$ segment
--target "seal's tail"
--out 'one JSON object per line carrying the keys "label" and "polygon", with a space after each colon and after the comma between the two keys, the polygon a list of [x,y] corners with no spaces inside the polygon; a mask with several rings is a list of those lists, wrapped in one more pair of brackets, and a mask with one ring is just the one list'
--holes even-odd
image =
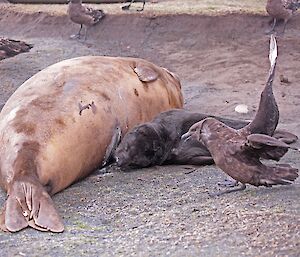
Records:
{"label": "seal's tail", "polygon": [[41,231],[62,232],[64,229],[61,219],[54,206],[54,204],[51,198],[37,179],[34,181],[30,181],[27,177],[23,180],[16,180],[12,182],[5,205],[0,216],[0,228],[5,231],[16,232],[29,226],[33,228]]}
{"label": "seal's tail", "polygon": [[255,184],[257,185],[255,186],[266,186],[268,187],[274,185],[288,185],[295,180],[298,176],[298,169],[294,168],[287,164],[278,164],[274,166],[268,166],[266,172],[263,173],[258,176],[258,180]]}

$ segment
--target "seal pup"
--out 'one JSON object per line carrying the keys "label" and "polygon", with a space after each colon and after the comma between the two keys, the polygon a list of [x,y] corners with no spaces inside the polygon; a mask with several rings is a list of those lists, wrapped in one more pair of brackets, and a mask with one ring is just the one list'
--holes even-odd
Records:
{"label": "seal pup", "polygon": [[300,4],[298,0],[268,0],[266,6],[266,10],[269,15],[273,18],[273,23],[271,29],[266,32],[268,34],[272,33],[274,30],[278,20],[282,20],[284,21],[284,25],[282,33],[284,33],[288,20],[291,18],[300,6]]}
{"label": "seal pup", "polygon": [[72,38],[76,38],[78,39],[82,38],[80,33],[82,29],[83,25],[85,25],[85,29],[84,40],[85,41],[87,37],[87,32],[90,27],[96,24],[105,17],[105,13],[101,9],[97,10],[90,7],[84,6],[82,4],[82,0],[70,0],[68,7],[68,14],[71,21],[77,24],[80,24],[80,28],[77,34],[69,36]]}
{"label": "seal pup", "polygon": [[[135,0],[131,0],[129,4],[127,5],[125,5],[121,7],[123,11],[124,10],[129,10],[132,4],[133,3],[137,1]],[[143,12],[146,0],[143,0],[143,4],[141,8],[136,10],[137,11],[141,12],[142,10]]]}
{"label": "seal pup", "polygon": [[[187,132],[191,125],[208,117],[213,117],[218,120],[233,128],[238,129],[246,126],[249,122],[241,120],[228,119],[216,116],[189,111],[181,109],[175,109],[158,114],[152,121],[136,126],[124,136],[117,148],[113,156],[118,166],[125,170],[165,164],[179,164],[202,165],[212,164],[214,161],[205,145],[192,137],[187,140],[180,139],[182,135]],[[298,138],[290,132],[277,130],[273,136],[289,143],[295,142]],[[277,158],[281,157],[283,153],[279,152]]]}
{"label": "seal pup", "polygon": [[7,58],[12,57],[21,53],[27,52],[31,51],[29,50],[34,46],[31,44],[29,44],[22,41],[5,38],[0,38],[0,60]]}
{"label": "seal pup", "polygon": [[4,230],[15,232],[29,226],[42,231],[62,232],[64,227],[61,219],[50,196],[62,190],[77,181],[87,176],[97,168],[102,167],[119,137],[137,124],[151,120],[160,112],[175,108],[182,108],[183,102],[180,82],[177,76],[167,70],[142,59],[134,58],[91,56],[85,56],[62,61],[51,66],[39,72],[22,84],[7,101],[0,114],[0,185],[8,195],[0,216],[0,227]]}
{"label": "seal pup", "polygon": [[[193,142],[198,146],[192,149],[188,146],[188,152],[185,157],[174,152],[177,150],[181,152],[178,148],[180,144],[181,135],[188,131],[189,127],[194,123],[210,116],[205,114],[179,109],[169,110],[158,115],[150,122],[144,123],[137,126],[127,133],[121,141],[116,150],[114,156],[117,166],[118,166],[124,169],[140,168],[164,164],[164,163],[181,164],[199,164],[197,165],[211,163],[212,159],[209,153],[205,147],[201,147],[200,143],[196,140]],[[229,124],[238,128],[245,126],[248,123],[243,121],[238,121],[217,117],[215,118],[221,119]]]}
{"label": "seal pup", "polygon": [[271,34],[270,45],[270,52],[269,57],[271,66],[267,82],[261,96],[258,110],[253,121],[243,128],[236,130],[213,118],[207,118],[193,125],[186,134],[181,137],[184,139],[193,136],[207,147],[218,167],[231,177],[242,183],[242,187],[217,193],[217,195],[246,189],[246,184],[251,184],[255,186],[263,186],[270,187],[273,185],[288,185],[298,177],[298,170],[287,164],[280,164],[272,166],[266,165],[261,162],[259,158],[268,159],[277,159],[273,157],[274,150],[278,158],[278,151],[284,153],[289,149],[298,149],[288,145],[282,141],[271,137],[273,134],[278,123],[279,116],[279,112],[277,104],[273,94],[272,86],[274,77],[277,55],[277,49],[275,36]]}

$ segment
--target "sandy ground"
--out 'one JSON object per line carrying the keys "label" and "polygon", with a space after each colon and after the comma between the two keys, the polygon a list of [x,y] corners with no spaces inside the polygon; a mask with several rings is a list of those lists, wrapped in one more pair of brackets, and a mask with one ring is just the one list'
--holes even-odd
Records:
{"label": "sandy ground", "polygon": [[[300,256],[300,182],[299,178],[292,186],[268,188],[257,188],[249,186],[245,191],[216,198],[209,197],[208,193],[218,190],[216,183],[225,177],[215,166],[196,167],[188,166],[163,166],[123,173],[113,170],[99,170],[89,177],[54,196],[54,200],[65,222],[66,230],[61,234],[43,233],[28,229],[15,234],[0,233],[1,256]],[[122,14],[119,10],[120,5],[100,5],[108,14],[104,21],[92,29],[86,44],[71,40],[69,36],[77,31],[78,26],[70,22],[65,14],[66,5],[42,6],[0,4],[0,35],[24,40],[35,45],[33,49],[27,53],[0,62],[0,104],[5,102],[14,91],[28,78],[49,65],[64,59],[85,55],[131,56],[145,58],[173,71],[181,77],[187,109],[235,118],[248,119],[252,118],[257,108],[260,94],[265,82],[268,70],[268,37],[263,33],[268,27],[269,18],[264,15],[264,4],[254,0],[248,1],[245,7],[237,1],[231,0],[222,5],[219,1],[186,1],[180,6],[180,1],[168,1],[146,6],[146,12],[139,14],[132,12]],[[280,127],[300,135],[299,86],[300,79],[299,64],[300,56],[299,31],[300,14],[288,24],[286,35],[278,37],[279,56],[274,90],[280,110]],[[282,161],[300,168],[299,153],[289,152]],[[240,103],[249,105],[250,113],[242,115],[234,112],[234,107]],[[288,78],[289,84],[281,83],[278,78],[281,74]],[[5,193],[0,193],[0,206],[5,202]]]}

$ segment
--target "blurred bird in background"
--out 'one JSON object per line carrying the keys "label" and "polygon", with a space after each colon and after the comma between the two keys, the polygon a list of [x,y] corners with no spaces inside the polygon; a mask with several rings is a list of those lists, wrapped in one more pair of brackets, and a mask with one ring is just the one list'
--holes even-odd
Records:
{"label": "blurred bird in background", "polygon": [[[127,5],[122,6],[122,10],[129,10],[132,4],[133,3],[137,1],[135,0],[131,0],[129,4]],[[147,0],[143,0],[143,6],[139,9],[135,10],[138,11],[143,11],[144,10],[145,2]]]}
{"label": "blurred bird in background", "polygon": [[90,27],[96,24],[105,17],[105,13],[101,10],[94,9],[90,7],[84,6],[82,4],[82,0],[70,0],[68,8],[68,14],[71,21],[77,24],[80,24],[80,28],[77,34],[73,35],[71,35],[71,38],[81,39],[81,31],[84,24],[85,27],[84,42],[87,38],[87,32]]}
{"label": "blurred bird in background", "polygon": [[275,31],[274,30],[278,20],[282,20],[284,21],[284,25],[282,33],[284,33],[288,20],[291,18],[300,6],[300,2],[297,0],[268,0],[267,2],[266,9],[267,13],[273,18],[273,22],[272,26],[270,30],[265,33],[269,34]]}

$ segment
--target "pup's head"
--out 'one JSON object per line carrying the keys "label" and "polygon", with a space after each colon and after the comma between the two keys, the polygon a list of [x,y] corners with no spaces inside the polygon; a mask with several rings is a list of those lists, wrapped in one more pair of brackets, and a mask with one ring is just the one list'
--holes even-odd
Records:
{"label": "pup's head", "polygon": [[158,131],[150,123],[146,123],[136,127],[131,131],[125,135],[119,146],[117,148],[115,154],[115,158],[118,166],[126,169],[148,167],[148,166],[158,164],[160,159],[163,155],[164,149],[163,143]]}

